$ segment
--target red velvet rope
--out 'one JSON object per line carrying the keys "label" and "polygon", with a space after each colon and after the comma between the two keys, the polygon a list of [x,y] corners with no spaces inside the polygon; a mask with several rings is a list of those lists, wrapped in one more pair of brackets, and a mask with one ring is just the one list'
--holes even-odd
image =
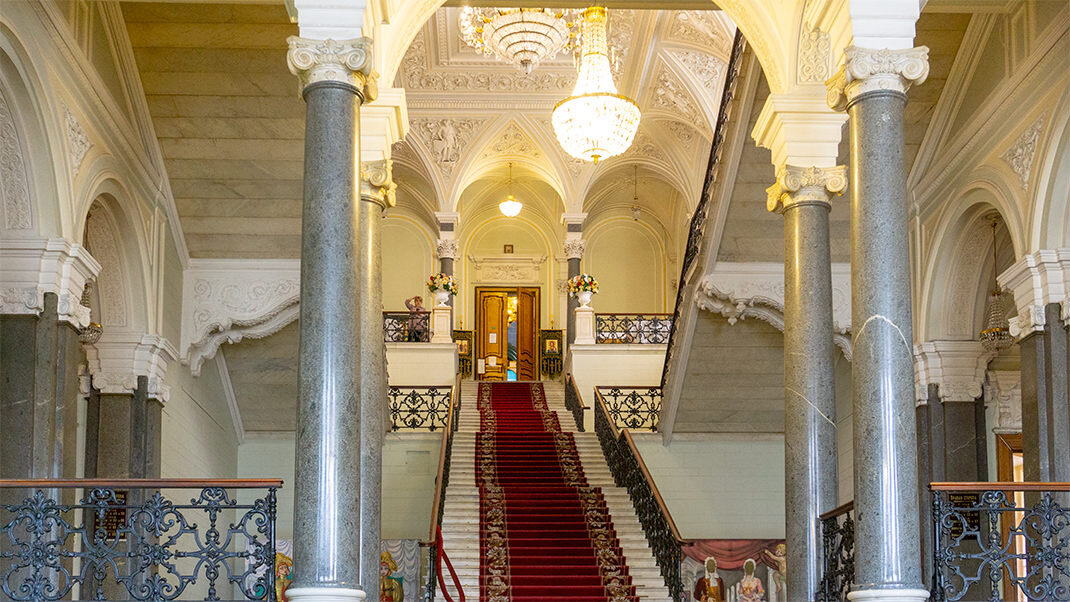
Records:
{"label": "red velvet rope", "polygon": [[440,527],[438,527],[436,534],[436,553],[437,573],[440,590],[445,598],[446,602],[454,602],[447,589],[442,570],[442,564],[444,560],[449,571],[459,597],[458,602],[465,602],[465,595],[458,578],[456,572],[444,550],[443,541]]}

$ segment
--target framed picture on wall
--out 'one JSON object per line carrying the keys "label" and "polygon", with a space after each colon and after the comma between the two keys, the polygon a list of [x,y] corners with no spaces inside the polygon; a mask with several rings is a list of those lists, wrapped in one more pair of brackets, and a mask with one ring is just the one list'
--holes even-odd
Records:
{"label": "framed picture on wall", "polygon": [[503,253],[506,254],[513,254],[514,252],[514,245],[510,244],[507,244],[503,245]]}
{"label": "framed picture on wall", "polygon": [[545,341],[545,354],[559,354],[559,341],[555,338],[547,338]]}
{"label": "framed picture on wall", "polygon": [[469,340],[465,339],[457,340],[458,354],[461,356],[469,356]]}

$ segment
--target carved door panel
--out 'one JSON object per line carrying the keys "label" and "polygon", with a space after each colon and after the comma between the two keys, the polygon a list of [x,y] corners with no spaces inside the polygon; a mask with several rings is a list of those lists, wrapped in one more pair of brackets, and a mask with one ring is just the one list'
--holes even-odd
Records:
{"label": "carved door panel", "polygon": [[520,288],[517,293],[518,298],[517,325],[517,380],[537,380],[539,376],[538,356],[539,306],[539,288]]}
{"label": "carved door panel", "polygon": [[[507,353],[507,309],[508,293],[504,291],[492,291],[477,289],[477,331],[476,364],[477,380],[506,380],[508,360]],[[482,371],[478,370],[481,365]]]}

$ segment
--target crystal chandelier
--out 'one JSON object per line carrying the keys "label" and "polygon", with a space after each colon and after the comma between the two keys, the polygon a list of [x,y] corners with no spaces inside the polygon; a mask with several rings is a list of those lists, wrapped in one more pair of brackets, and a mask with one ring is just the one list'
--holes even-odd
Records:
{"label": "crystal chandelier", "polygon": [[581,61],[578,79],[571,96],[559,102],[552,112],[552,124],[559,142],[566,152],[575,158],[594,162],[621,154],[630,147],[638,127],[641,113],[634,101],[618,93],[613,80],[607,46],[606,28],[607,16],[605,7],[592,7],[585,10],[583,16]]}
{"label": "crystal chandelier", "polygon": [[[998,352],[1010,346],[1012,341],[1009,331],[1009,325],[1003,300],[1003,295],[998,283],[989,296],[984,325],[979,337],[984,349],[991,352]],[[993,219],[992,223],[993,243],[993,276],[995,276],[997,265],[996,232],[999,220]]]}
{"label": "crystal chandelier", "polygon": [[509,163],[509,193],[507,197],[499,203],[499,209],[501,213],[507,217],[516,217],[520,213],[523,206],[522,203],[515,199],[512,193],[512,163]]}
{"label": "crystal chandelier", "polygon": [[550,9],[528,8],[492,8],[464,7],[460,17],[460,28],[463,40],[478,51],[488,55],[493,55],[503,61],[513,63],[528,74],[543,61],[554,58],[558,53],[572,49],[574,38],[572,28],[574,24],[569,21],[577,15],[575,10],[558,11]]}

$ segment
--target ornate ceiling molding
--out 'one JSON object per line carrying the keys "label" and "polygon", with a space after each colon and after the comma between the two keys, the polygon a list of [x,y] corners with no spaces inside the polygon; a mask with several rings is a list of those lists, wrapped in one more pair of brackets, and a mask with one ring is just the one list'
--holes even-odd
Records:
{"label": "ornate ceiling molding", "polygon": [[705,48],[713,48],[727,53],[731,48],[733,33],[726,30],[723,20],[716,11],[677,11],[672,13],[668,38],[675,42],[686,43]]}
{"label": "ornate ceiling molding", "polygon": [[431,161],[435,164],[445,180],[449,181],[453,170],[461,159],[465,150],[488,120],[472,118],[442,118],[440,119],[411,119],[411,133],[419,137],[424,147],[429,150]]}
{"label": "ornate ceiling molding", "polygon": [[694,50],[673,50],[668,53],[686,68],[689,74],[698,82],[708,95],[711,102],[717,102],[722,92],[725,63],[722,59],[707,53]]}
{"label": "ornate ceiling molding", "polygon": [[652,91],[649,102],[651,107],[663,110],[676,116],[683,121],[694,124],[705,132],[709,129],[707,120],[701,104],[676,72],[666,62],[660,62],[657,73],[653,81]]}
{"label": "ornate ceiling molding", "polygon": [[1028,190],[1032,168],[1040,134],[1044,126],[1047,115],[1045,112],[1039,116],[1014,142],[1000,157],[1014,171],[1022,190]]}
{"label": "ornate ceiling molding", "polygon": [[500,131],[493,140],[482,150],[481,159],[487,159],[497,156],[521,156],[533,159],[541,159],[543,155],[540,146],[515,122],[511,122]]}
{"label": "ornate ceiling molding", "polygon": [[297,318],[300,295],[300,260],[215,260],[193,259],[184,274],[181,355],[182,362],[188,364],[193,374],[198,376],[203,360],[212,358],[223,343],[234,343],[246,338],[263,338],[276,332]]}
{"label": "ornate ceiling molding", "polygon": [[[721,262],[698,283],[695,302],[698,307],[725,317],[731,325],[748,317],[756,317],[783,331],[784,284],[782,263],[731,263]],[[832,264],[834,342],[843,352],[847,360],[851,359],[850,321],[851,317],[850,264]]]}

